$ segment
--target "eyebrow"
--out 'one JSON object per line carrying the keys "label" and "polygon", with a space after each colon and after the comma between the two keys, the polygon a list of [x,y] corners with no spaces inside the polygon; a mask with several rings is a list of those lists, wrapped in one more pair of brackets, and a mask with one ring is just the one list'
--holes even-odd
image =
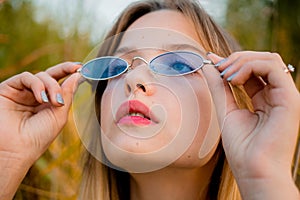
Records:
{"label": "eyebrow", "polygon": [[[205,52],[203,48],[198,48],[192,45],[188,44],[166,44],[168,45],[164,45],[160,48],[158,49],[163,50],[170,50],[174,51],[183,50],[191,50],[201,54],[201,55],[205,55],[206,52]],[[128,53],[130,52],[131,53],[139,51],[139,48],[135,47],[126,47],[126,46],[117,49],[114,54],[117,55]],[[146,49],[152,49],[150,47]]]}
{"label": "eyebrow", "polygon": [[206,54],[205,50],[203,48],[199,48],[195,46],[188,44],[169,44],[171,45],[167,45],[166,44],[165,49],[180,50],[191,50],[201,54],[204,55]]}

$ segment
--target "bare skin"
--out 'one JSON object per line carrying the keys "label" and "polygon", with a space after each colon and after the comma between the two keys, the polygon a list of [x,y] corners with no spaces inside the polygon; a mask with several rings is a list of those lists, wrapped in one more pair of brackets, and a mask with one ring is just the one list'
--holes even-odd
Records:
{"label": "bare skin", "polygon": [[[254,104],[254,113],[238,109],[229,90],[227,90],[226,108],[227,112],[225,118],[220,114],[219,119],[225,122],[222,131],[223,146],[228,160],[244,199],[299,199],[299,192],[293,182],[290,169],[298,132],[300,116],[300,97],[291,76],[283,71],[285,65],[280,57],[276,54],[261,52],[238,52],[229,56],[226,61],[216,69],[212,66],[208,66],[202,69],[208,81],[209,86],[216,105],[223,105],[218,103],[218,89],[223,87],[224,82],[227,89],[226,81],[234,72],[238,73],[229,81],[234,85],[244,85]],[[12,199],[16,190],[29,168],[47,148],[56,137],[67,121],[67,116],[80,74],[72,74],[81,66],[71,63],[64,63],[37,74],[23,73],[15,76],[5,81],[0,84],[0,176],[0,199]],[[135,190],[136,198],[142,197],[146,199],[151,190],[156,197],[166,197],[164,188],[156,189],[155,180],[151,180],[150,188],[143,188],[143,186],[150,186],[142,182],[142,177],[135,176]],[[178,191],[178,195],[182,197],[199,197],[193,189]],[[224,59],[214,54],[209,54],[208,58],[216,64]],[[49,104],[42,100],[41,91],[48,91]],[[185,181],[187,177],[199,172],[192,170],[181,177]],[[221,79],[219,74],[230,66],[230,70]],[[58,92],[63,98],[64,104],[58,102],[56,98]],[[158,173],[166,182],[169,173],[163,175]],[[68,77],[62,84],[58,84],[58,80]],[[256,77],[263,77],[264,83]],[[223,109],[217,106],[217,112]],[[196,183],[190,187],[199,187]],[[160,21],[167,18],[159,17]],[[175,180],[169,184],[176,184]]]}

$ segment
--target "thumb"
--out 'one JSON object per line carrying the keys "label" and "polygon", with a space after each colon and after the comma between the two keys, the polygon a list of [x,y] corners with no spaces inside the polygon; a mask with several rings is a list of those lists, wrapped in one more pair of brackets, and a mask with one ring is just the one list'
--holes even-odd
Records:
{"label": "thumb", "polygon": [[78,86],[78,83],[81,77],[82,76],[78,73],[74,73],[66,79],[63,83],[61,87],[62,87],[64,96],[65,103],[65,107],[69,108],[72,102],[72,99],[75,92]]}
{"label": "thumb", "polygon": [[[228,83],[220,77],[220,73],[216,68],[214,65],[208,65],[201,68],[202,73],[203,73],[210,91],[213,103],[214,103],[220,128],[222,130],[225,117],[231,110],[237,109],[237,107],[233,96],[230,87]],[[221,62],[226,59],[210,52],[207,56],[214,64]]]}

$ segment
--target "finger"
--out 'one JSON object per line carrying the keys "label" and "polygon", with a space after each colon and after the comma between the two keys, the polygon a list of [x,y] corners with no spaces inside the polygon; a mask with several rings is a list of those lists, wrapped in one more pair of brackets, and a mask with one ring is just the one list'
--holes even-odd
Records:
{"label": "finger", "polygon": [[266,84],[261,77],[253,76],[252,76],[245,82],[244,86],[245,90],[250,98],[251,98],[264,88]]}
{"label": "finger", "polygon": [[[256,76],[252,74],[249,74],[249,75],[244,83],[240,85],[243,85],[248,96],[251,98],[258,92],[262,90],[266,84],[266,82],[261,78],[263,77]],[[238,59],[232,64],[225,69],[220,75],[221,77],[227,81],[231,82],[232,80],[237,74],[239,70],[239,66],[243,65],[246,62],[251,62],[256,59],[255,58],[251,58],[249,55],[250,59],[247,57],[244,58],[246,59]]]}
{"label": "finger", "polygon": [[59,64],[50,68],[46,70],[47,73],[56,80],[58,80],[64,78],[69,75],[76,72],[82,65],[81,63],[77,62],[65,62],[60,64]]}
{"label": "finger", "polygon": [[[253,104],[255,107],[255,109],[262,110],[269,112],[268,108],[273,107],[284,107],[292,112],[297,104],[296,96],[298,93],[297,89],[295,85],[291,80],[290,75],[285,73],[282,69],[275,67],[273,62],[267,61],[257,61],[245,64],[238,72],[236,76],[232,79],[231,83],[234,85],[240,85],[245,83],[253,73],[256,76],[265,76],[268,84],[264,88],[263,92],[256,98],[256,94],[254,100],[252,97]],[[262,105],[261,102],[266,102]]]}
{"label": "finger", "polygon": [[[229,81],[234,85],[244,85],[245,88],[249,96],[252,97],[259,91],[267,84],[269,84],[273,87],[283,87],[287,88],[294,84],[293,80],[291,76],[283,72],[286,67],[281,57],[277,53],[263,52],[259,52],[246,51],[242,52],[236,52],[231,55],[223,62],[217,67],[221,71],[221,76],[228,81]],[[250,68],[251,69],[243,69],[244,73],[242,73],[242,79],[238,79],[237,74],[240,76],[242,68]],[[250,67],[254,65],[254,68]]]}
{"label": "finger", "polygon": [[214,63],[216,67],[220,67],[221,65],[227,61],[227,58],[224,58],[217,55],[211,52],[210,51],[207,55],[208,58]]}
{"label": "finger", "polygon": [[47,97],[44,96],[45,92],[45,87],[43,82],[38,78],[32,74],[28,72],[24,72],[22,73],[14,76],[8,79],[0,84],[0,95],[10,99],[15,102],[24,105],[30,105],[34,102],[42,103],[48,101]]}
{"label": "finger", "polygon": [[248,51],[244,51],[242,52],[236,52],[232,54],[227,58],[223,60],[222,60],[215,65],[217,68],[221,73],[221,77],[229,81],[233,78],[233,76],[241,67],[243,65],[248,62],[251,62],[259,60],[266,61],[266,60],[270,60],[270,53],[268,52],[256,52]]}
{"label": "finger", "polygon": [[47,73],[45,72],[40,72],[36,74],[36,78],[37,77],[44,83],[46,91],[52,105],[57,106],[62,106],[64,105],[64,101],[61,87],[58,82]]}
{"label": "finger", "polygon": [[[51,125],[52,130],[51,131],[47,130],[50,132],[50,137],[49,141],[52,141],[59,133],[62,128],[66,123],[68,119],[68,115],[72,101],[72,98],[75,91],[77,87],[77,82],[80,77],[81,77],[79,73],[75,73],[75,74],[70,75],[64,82],[61,86],[62,96],[63,94],[64,100],[64,106],[53,106],[47,105],[46,109],[44,108],[46,107],[42,105],[35,110],[37,114],[32,117],[31,120],[38,120],[35,118],[42,118],[42,116],[47,115],[47,119],[51,121],[47,121],[43,120],[40,122],[44,122],[48,124],[43,126],[48,127],[50,123]],[[50,113],[47,111],[51,110],[51,112]],[[45,111],[47,112],[42,112]]]}
{"label": "finger", "polygon": [[[281,57],[276,53],[264,52],[259,52],[246,51],[242,52],[236,52],[231,55],[223,62],[218,66],[218,70],[222,71],[221,74],[223,78],[233,83],[236,82],[231,80],[234,78],[236,79],[236,75],[241,68],[247,66],[251,68],[244,71],[249,73],[243,77],[247,77],[247,80],[240,80],[244,85],[250,77],[249,72],[258,77],[265,78],[265,82],[271,84],[272,86],[279,87],[290,85],[294,81],[290,75],[286,76],[281,76],[287,73],[283,73],[286,66],[283,61]],[[284,81],[288,80],[286,78],[291,79],[287,83]],[[264,65],[260,64],[264,63]]]}
{"label": "finger", "polygon": [[[214,62],[219,71],[222,71],[228,68],[231,68],[227,70],[230,71],[234,71],[235,67],[231,65],[233,65],[233,63],[243,62],[250,61],[258,59],[263,60],[268,60],[269,58],[268,56],[272,53],[268,52],[247,51],[242,51],[238,52],[235,52],[226,58],[222,60],[217,63]],[[212,55],[214,55],[213,53]]]}
{"label": "finger", "polygon": [[268,57],[270,59],[259,60],[261,59],[255,59],[251,61],[248,61],[236,63],[233,63],[235,70],[228,70],[224,75],[224,79],[230,79],[232,84],[240,84],[244,85],[254,74],[254,76],[263,78],[266,83],[273,87],[280,88],[285,88],[290,87],[293,81],[290,75],[284,72],[285,64],[280,60],[276,58],[274,59],[273,55]]}

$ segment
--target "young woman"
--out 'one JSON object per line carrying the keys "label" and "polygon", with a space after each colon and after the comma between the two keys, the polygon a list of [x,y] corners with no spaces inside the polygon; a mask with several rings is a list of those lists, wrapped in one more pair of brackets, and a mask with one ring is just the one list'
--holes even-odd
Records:
{"label": "young woman", "polygon": [[[101,136],[93,134],[93,140],[89,141],[80,195],[80,199],[241,199],[299,199],[299,192],[292,179],[291,172],[291,165],[297,138],[300,115],[300,96],[289,73],[293,68],[285,65],[278,54],[266,52],[236,52],[237,46],[233,41],[195,2],[188,0],[144,1],[134,4],[124,11],[108,35],[99,52],[99,58],[83,66],[73,63],[63,63],[36,74],[25,72],[2,82],[0,86],[0,173],[1,199],[11,199],[19,184],[29,168],[47,148],[59,133],[66,122],[67,116],[78,81],[82,75],[91,82],[97,80],[95,89],[95,108],[98,126],[101,127]],[[99,68],[93,72],[93,64],[101,64],[109,62],[107,72]],[[101,141],[97,149],[92,148],[97,141]],[[61,78],[66,78],[61,85],[57,83]],[[74,73],[79,69],[80,73]]]}

